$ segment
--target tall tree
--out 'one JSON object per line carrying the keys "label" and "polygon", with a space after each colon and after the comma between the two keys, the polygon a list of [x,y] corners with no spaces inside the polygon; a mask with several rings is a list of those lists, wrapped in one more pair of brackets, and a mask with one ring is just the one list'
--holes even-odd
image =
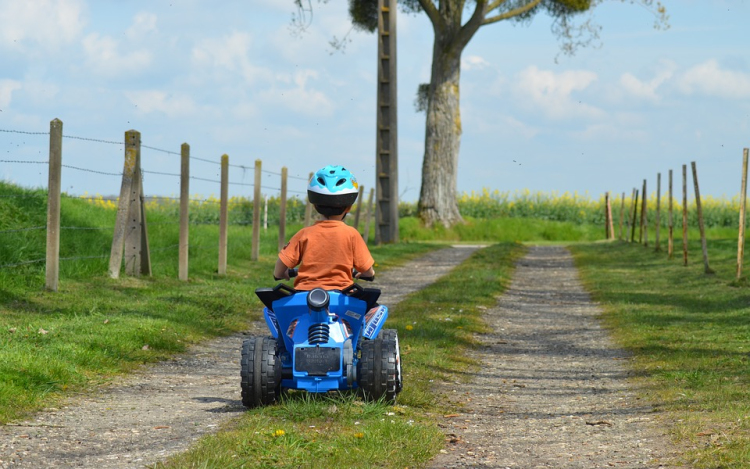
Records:
{"label": "tall tree", "polygon": [[[579,47],[597,40],[600,27],[588,21],[578,24],[573,21],[575,17],[601,4],[604,0],[399,0],[401,9],[406,12],[426,14],[432,23],[434,34],[431,77],[431,83],[419,86],[416,106],[426,111],[426,127],[421,189],[418,207],[419,216],[428,227],[438,223],[449,226],[463,221],[457,206],[457,182],[459,149],[462,130],[460,111],[460,68],[462,51],[481,27],[507,21],[530,22],[538,13],[547,12],[553,19],[552,32],[560,39],[562,52],[570,55]],[[349,13],[355,27],[372,32],[377,29],[377,0],[349,0]],[[638,4],[646,7],[655,15],[655,27],[666,26],[668,17],[665,9],[658,0],[618,0],[625,3]],[[294,0],[304,18],[305,5],[310,8],[310,0]]]}

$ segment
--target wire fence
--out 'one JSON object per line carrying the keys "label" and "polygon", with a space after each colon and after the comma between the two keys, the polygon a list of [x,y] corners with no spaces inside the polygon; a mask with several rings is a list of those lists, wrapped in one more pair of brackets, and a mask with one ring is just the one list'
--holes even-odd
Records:
{"label": "wire fence", "polygon": [[[39,220],[32,226],[7,226],[7,223],[0,225],[0,243],[9,247],[8,237],[26,237],[25,241],[26,247],[11,253],[5,252],[4,259],[0,257],[0,269],[5,269],[36,264],[45,262],[46,258],[25,258],[21,257],[39,249],[42,240],[28,239],[32,235],[46,233],[48,225],[38,225]],[[195,226],[218,226],[219,222],[216,207],[221,204],[221,200],[214,197],[199,197],[193,196],[189,198],[190,207],[199,210],[202,206],[215,207],[211,210],[211,215],[196,213],[191,224]],[[60,166],[66,170],[107,177],[122,179],[124,175],[122,171],[104,167],[92,167],[86,164],[76,164],[76,157],[85,151],[72,153],[72,161],[68,162],[69,156],[65,155],[66,163]],[[47,187],[41,190],[29,191],[7,192],[11,185],[1,185],[0,200],[17,200],[26,199],[46,206],[48,196]],[[30,145],[24,142],[6,151],[8,156],[0,160],[6,170],[14,165],[50,166],[50,161],[32,157],[28,158],[14,157],[18,150]],[[82,144],[102,144],[115,147],[121,155],[126,145],[125,141],[116,141],[111,139],[72,135],[62,135],[63,139],[76,141]],[[239,195],[233,199],[233,206],[244,204],[244,213],[233,216],[228,225],[247,226],[252,224],[252,219],[247,217],[248,207],[253,201]],[[114,223],[106,226],[60,226],[60,232],[111,232],[115,229]],[[144,200],[153,208],[167,204],[178,205],[179,197],[144,194]],[[114,196],[92,196],[82,195],[73,197],[95,204],[99,203],[110,208],[116,208],[119,198]],[[176,178],[176,190],[182,174],[175,172],[151,170],[142,168],[142,177],[146,187],[150,176],[164,176]],[[50,137],[51,131],[31,131],[15,129],[0,129],[0,134],[24,136]],[[296,189],[286,189],[293,196],[306,196],[305,185],[308,179],[289,175],[288,178],[299,182]],[[221,160],[190,155],[190,162],[197,165],[209,164],[221,167]],[[60,257],[59,261],[76,261],[108,258],[109,254],[97,256],[88,255]],[[180,157],[181,153],[141,143],[140,149]],[[255,182],[235,181],[228,181],[228,185],[240,189],[240,193],[250,189],[255,189]],[[215,184],[218,193],[222,180],[198,176],[190,176],[190,180]],[[260,186],[261,190],[273,193],[281,193],[281,187],[266,183]],[[149,226],[157,229],[161,227],[179,225],[178,221],[170,222],[150,223]],[[242,170],[243,174],[256,168],[240,164],[229,164],[230,168]],[[178,244],[149,249],[153,252],[177,249]],[[278,176],[280,183],[281,172],[262,170],[265,176]],[[101,158],[97,161],[122,161],[115,158]],[[176,158],[174,164],[180,170],[180,159]],[[31,249],[30,244],[36,244],[38,249]],[[194,171],[205,174],[211,171]],[[266,202],[269,196],[264,196]]]}

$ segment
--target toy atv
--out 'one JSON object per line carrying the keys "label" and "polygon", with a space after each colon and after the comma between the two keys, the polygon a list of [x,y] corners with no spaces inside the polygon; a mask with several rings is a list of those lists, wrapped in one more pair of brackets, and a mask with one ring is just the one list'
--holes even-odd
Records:
{"label": "toy atv", "polygon": [[388,315],[388,307],[375,303],[381,293],[379,289],[364,288],[355,283],[341,291],[316,288],[310,291],[298,291],[284,284],[279,284],[273,288],[260,288],[255,292],[265,306],[264,316],[272,337],[251,337],[243,341],[241,357],[241,389],[242,403],[247,407],[256,407],[275,403],[283,390],[303,390],[314,393],[323,393],[331,391],[358,390],[365,399],[394,402],[402,387],[402,378],[398,337],[395,329],[382,329]]}

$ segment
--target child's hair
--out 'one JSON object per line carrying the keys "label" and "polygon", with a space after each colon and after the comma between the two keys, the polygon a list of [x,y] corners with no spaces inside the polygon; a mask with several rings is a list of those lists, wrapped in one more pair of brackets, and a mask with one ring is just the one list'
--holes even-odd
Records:
{"label": "child's hair", "polygon": [[335,216],[343,214],[344,212],[350,206],[336,206],[318,205],[314,205],[317,212],[326,217],[331,216]]}

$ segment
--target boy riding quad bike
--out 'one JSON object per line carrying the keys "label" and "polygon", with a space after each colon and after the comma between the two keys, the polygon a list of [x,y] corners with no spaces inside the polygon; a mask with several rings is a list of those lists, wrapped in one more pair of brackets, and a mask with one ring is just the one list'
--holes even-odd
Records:
{"label": "boy riding quad bike", "polygon": [[388,315],[388,307],[376,304],[381,290],[361,287],[354,279],[370,280],[374,278],[374,260],[357,230],[345,224],[343,220],[358,196],[358,185],[353,175],[342,166],[327,166],[315,173],[308,186],[308,199],[325,219],[299,231],[281,251],[274,270],[275,280],[288,280],[295,275],[294,289],[282,283],[273,288],[260,288],[255,292],[264,304],[264,316],[272,337],[254,337],[243,340],[241,362],[242,403],[249,408],[274,403],[283,389],[298,389],[316,393],[356,389],[367,399],[394,402],[402,387],[400,355],[397,331],[383,328]]}

